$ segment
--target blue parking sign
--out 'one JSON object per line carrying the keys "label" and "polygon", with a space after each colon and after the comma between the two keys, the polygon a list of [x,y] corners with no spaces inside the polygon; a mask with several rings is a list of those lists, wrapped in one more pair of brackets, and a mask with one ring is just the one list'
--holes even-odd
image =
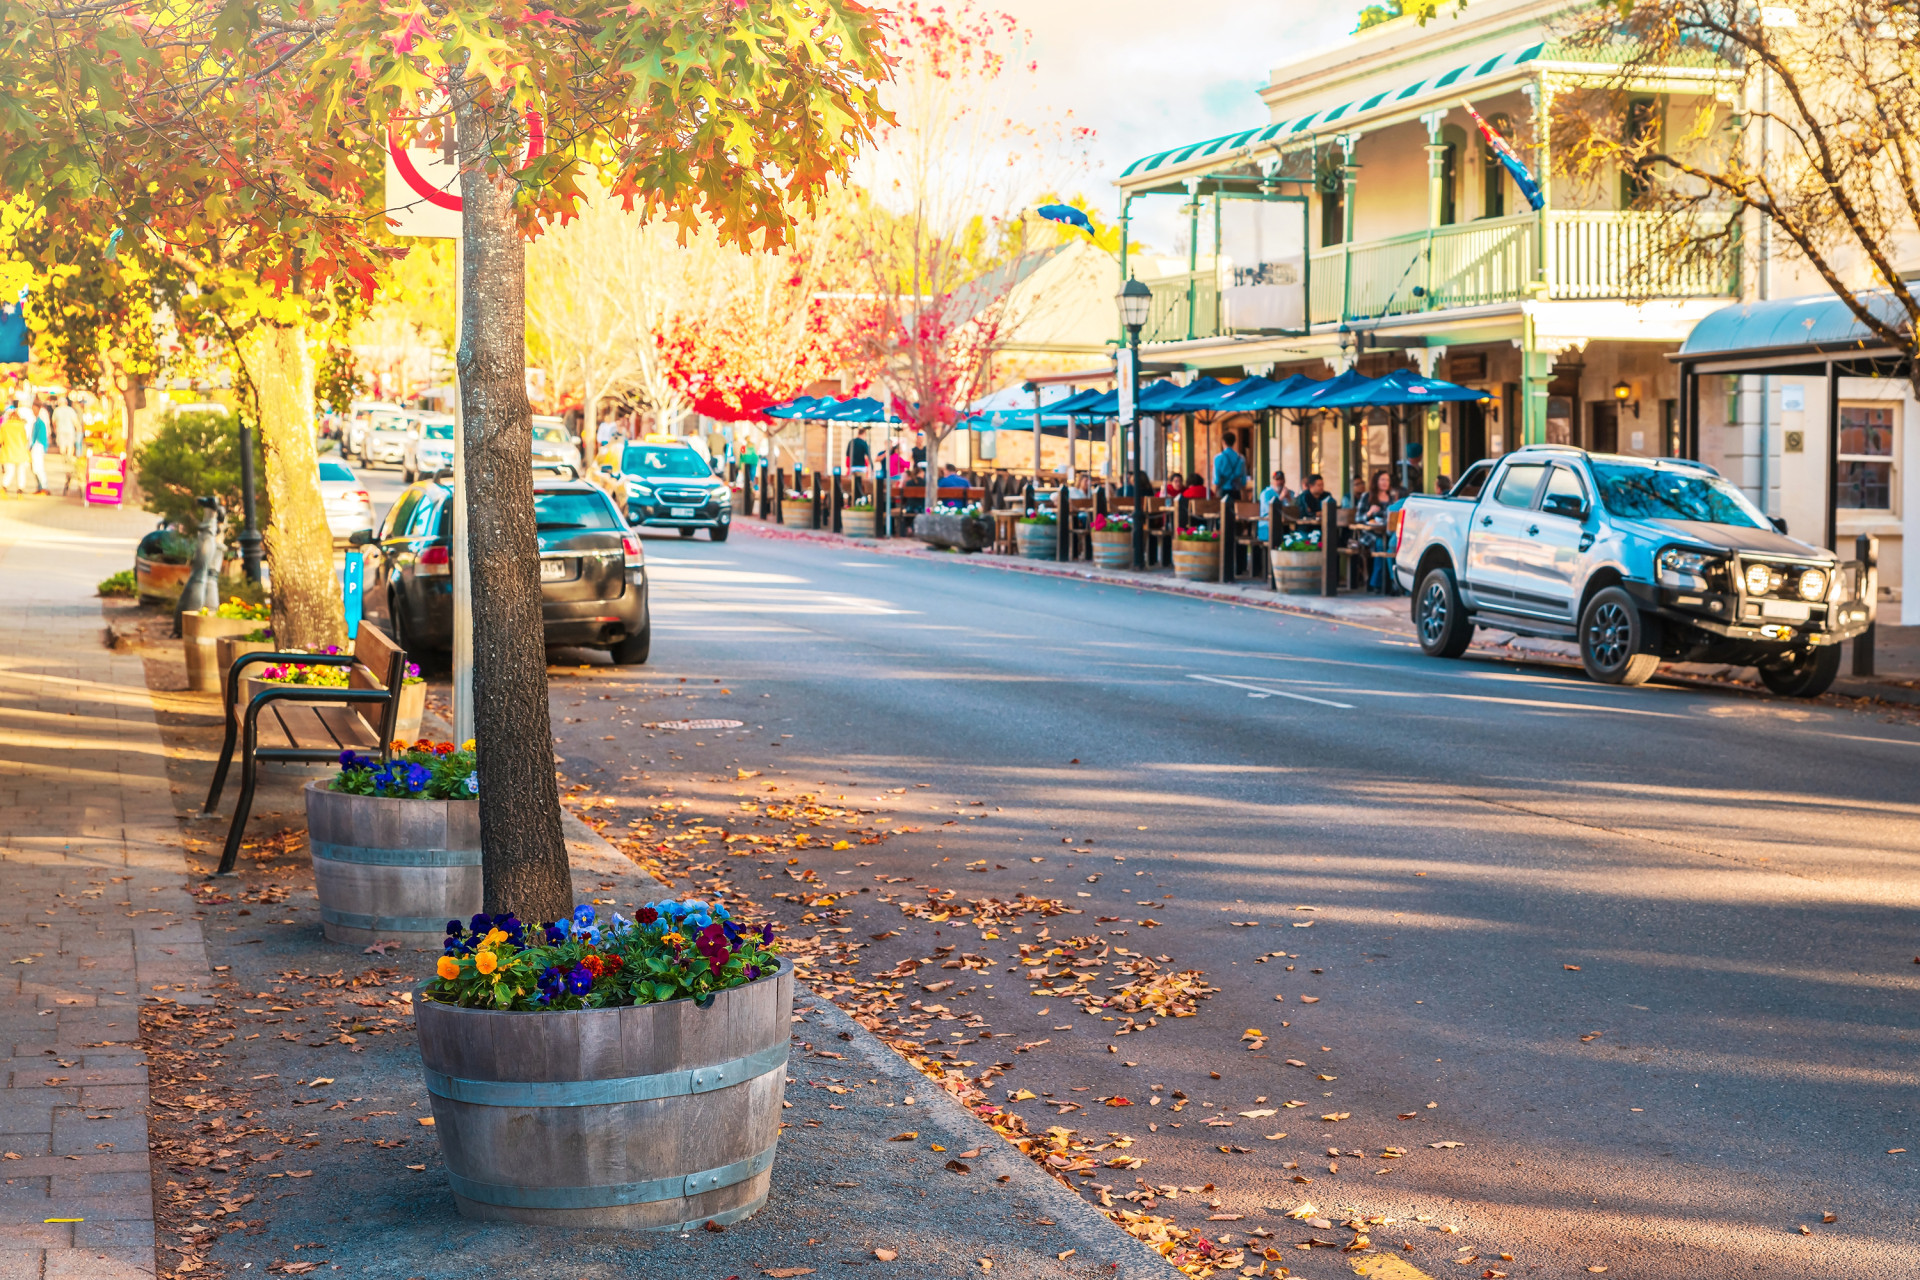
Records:
{"label": "blue parking sign", "polygon": [[364,560],[355,548],[346,556],[343,575],[343,605],[349,640],[356,639],[362,615]]}

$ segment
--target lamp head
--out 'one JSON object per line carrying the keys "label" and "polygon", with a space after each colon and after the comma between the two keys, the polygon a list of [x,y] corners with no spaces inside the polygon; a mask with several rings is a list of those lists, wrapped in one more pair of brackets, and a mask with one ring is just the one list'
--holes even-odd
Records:
{"label": "lamp head", "polygon": [[1123,325],[1130,330],[1136,332],[1144,326],[1147,321],[1151,307],[1152,295],[1150,288],[1135,278],[1130,278],[1116,297]]}

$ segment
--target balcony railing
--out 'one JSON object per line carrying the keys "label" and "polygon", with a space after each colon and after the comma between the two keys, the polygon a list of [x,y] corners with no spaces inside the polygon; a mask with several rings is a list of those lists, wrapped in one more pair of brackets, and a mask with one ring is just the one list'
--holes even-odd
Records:
{"label": "balcony railing", "polygon": [[[1618,211],[1550,211],[1544,214],[1485,220],[1312,252],[1309,273],[1309,312],[1313,325],[1326,325],[1521,301],[1535,293],[1550,299],[1700,298],[1738,296],[1737,255],[1730,251],[1683,261],[1661,261],[1658,226],[1651,215]],[[1213,270],[1149,281],[1155,300],[1142,340],[1150,343],[1219,336],[1232,330],[1223,326],[1218,277]]]}

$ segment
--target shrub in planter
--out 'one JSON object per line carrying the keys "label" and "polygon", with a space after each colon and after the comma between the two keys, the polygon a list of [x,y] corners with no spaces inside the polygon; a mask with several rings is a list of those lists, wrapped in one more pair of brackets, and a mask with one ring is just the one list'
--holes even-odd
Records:
{"label": "shrub in planter", "polygon": [[793,986],[792,967],[774,950],[772,926],[742,927],[720,906],[694,900],[647,904],[630,921],[583,904],[570,919],[528,929],[510,916],[449,922],[435,977],[420,989],[414,1005],[426,1081],[457,1207],[466,1217],[546,1225],[668,1229],[738,1222],[763,1205],[780,1128]]}
{"label": "shrub in planter", "polygon": [[472,746],[423,742],[397,748],[384,762],[349,751],[341,753],[341,770],[330,782],[310,781],[305,789],[311,855],[325,936],[333,942],[363,943],[389,939],[425,944],[442,938],[448,918],[476,913],[483,904],[476,768]]}
{"label": "shrub in planter", "polygon": [[1133,525],[1131,513],[1096,513],[1091,522],[1091,537],[1095,563],[1099,568],[1122,569],[1132,567]]}
{"label": "shrub in planter", "polygon": [[1020,553],[1025,558],[1044,560],[1057,559],[1058,537],[1056,518],[1052,513],[1040,513],[1019,518],[1015,524],[1016,543]]}
{"label": "shrub in planter", "polygon": [[1203,526],[1177,530],[1173,546],[1174,571],[1177,578],[1192,581],[1217,581],[1219,569],[1219,549],[1217,531]]}

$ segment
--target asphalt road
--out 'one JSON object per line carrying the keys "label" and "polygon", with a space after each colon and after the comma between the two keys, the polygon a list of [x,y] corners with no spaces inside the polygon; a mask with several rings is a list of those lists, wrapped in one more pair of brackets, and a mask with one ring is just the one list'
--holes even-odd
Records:
{"label": "asphalt road", "polygon": [[[1375,1236],[1428,1271],[1474,1251],[1470,1273],[1656,1276],[1917,1276],[1915,1084],[1920,731],[1852,710],[1674,686],[1600,688],[1571,673],[1490,660],[1430,661],[1400,635],[1121,588],[746,536],[727,544],[650,542],[656,639],[649,669],[605,677],[636,693],[708,685],[699,715],[739,715],[742,730],[651,740],[585,693],[557,686],[555,722],[568,772],[604,784],[623,770],[767,768],[859,801],[927,811],[923,834],[819,856],[820,874],[901,875],[972,897],[1042,891],[1088,911],[1053,937],[1097,930],[1198,969],[1222,989],[1198,1013],[1126,1039],[1005,973],[964,1003],[1022,1042],[1048,1038],[999,1083],[1067,1100],[1185,1091],[1186,1109],[1086,1110],[1056,1122],[1040,1098],[1019,1107],[1032,1123],[1132,1132],[1148,1184],[1215,1186],[1160,1208],[1204,1229],[1213,1203],[1292,1244],[1314,1235],[1272,1210],[1300,1202],[1397,1218]],[[868,952],[863,970],[925,952],[927,930],[873,899],[851,924],[911,931]],[[1286,1250],[1296,1276],[1350,1275],[1334,1249]],[[1250,1052],[1247,1028],[1272,1037]]]}

